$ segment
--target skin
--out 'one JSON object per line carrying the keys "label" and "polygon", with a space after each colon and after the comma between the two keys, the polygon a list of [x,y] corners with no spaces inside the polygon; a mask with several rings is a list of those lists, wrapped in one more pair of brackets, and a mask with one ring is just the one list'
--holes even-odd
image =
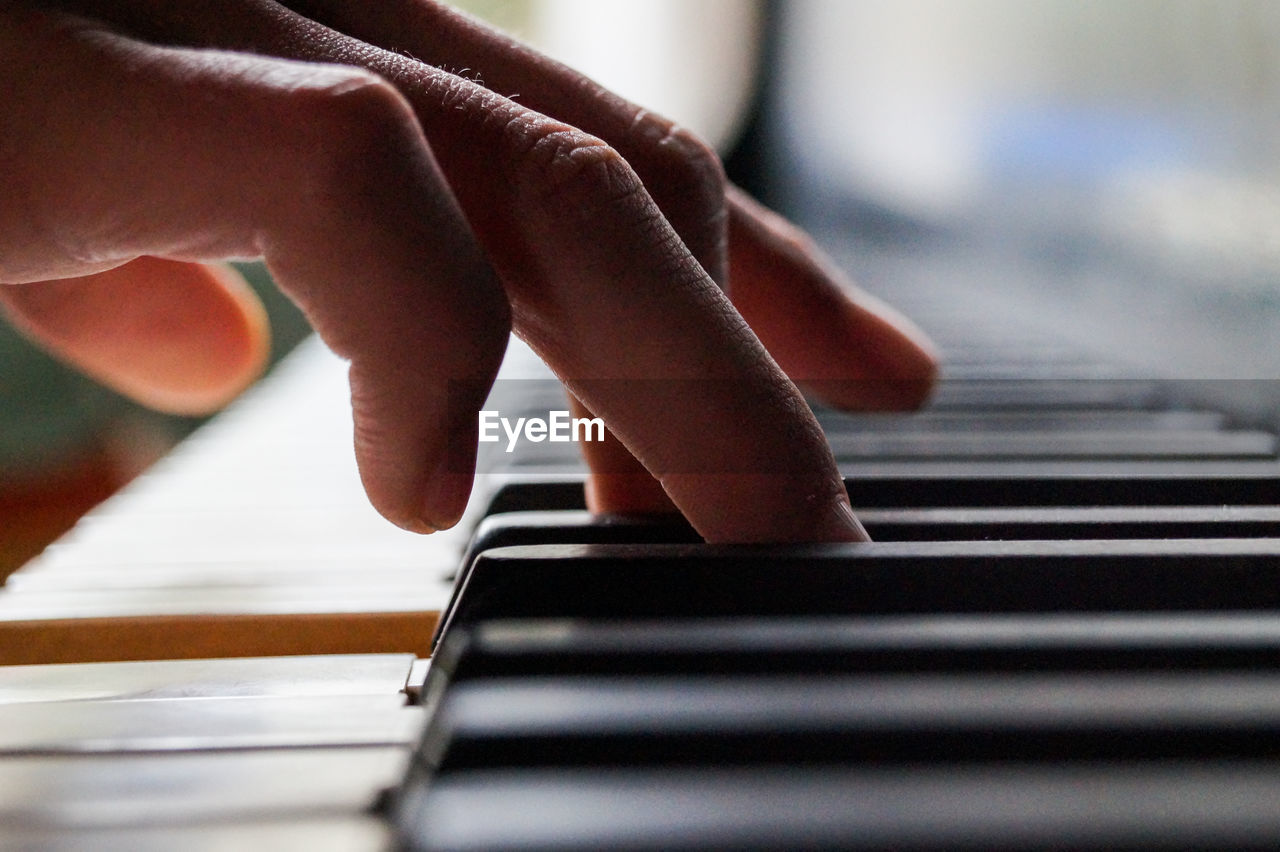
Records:
{"label": "skin", "polygon": [[[261,257],[329,346],[350,362],[356,452],[365,489],[376,508],[401,527],[426,532],[456,524],[471,490],[473,462],[448,454],[449,441],[475,445],[477,417],[512,330],[531,344],[565,383],[579,413],[596,412],[610,425],[611,442],[590,448],[589,503],[599,511],[650,511],[675,505],[709,541],[846,541],[863,539],[826,443],[792,380],[845,409],[913,408],[927,397],[937,369],[928,342],[906,320],[854,289],[797,229],[727,185],[715,153],[688,132],[601,89],[574,72],[429,0],[238,0],[210,5],[151,0],[77,0],[0,6],[0,48],[8,89],[0,129],[0,304],[18,327],[79,368],[146,404],[181,413],[212,411],[255,378],[267,351],[262,309],[219,261]],[[448,68],[475,68],[484,84],[449,73]]]}

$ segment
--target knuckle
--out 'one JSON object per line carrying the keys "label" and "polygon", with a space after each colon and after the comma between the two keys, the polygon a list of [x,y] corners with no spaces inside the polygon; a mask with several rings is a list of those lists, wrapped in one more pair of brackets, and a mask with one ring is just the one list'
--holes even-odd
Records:
{"label": "knuckle", "polygon": [[352,68],[324,69],[331,73],[331,77],[317,79],[308,93],[314,100],[315,106],[322,116],[336,121],[347,122],[362,120],[378,121],[405,110],[402,98],[392,84],[370,72]]}
{"label": "knuckle", "polygon": [[411,109],[399,92],[389,83],[370,73],[341,69],[332,79],[321,81],[318,85],[290,93],[288,115],[276,125],[293,129],[296,134],[293,144],[298,161],[305,172],[302,185],[321,195],[358,193],[379,179],[400,158],[425,145]]}
{"label": "knuckle", "polygon": [[661,185],[663,194],[670,193],[673,197],[717,208],[723,205],[727,182],[723,164],[714,149],[694,133],[665,119],[646,112],[639,115],[633,125],[632,134],[641,140],[640,147],[645,151],[652,177],[646,176],[653,184]]}
{"label": "knuckle", "polygon": [[563,125],[534,121],[535,126],[522,129],[525,151],[521,160],[535,171],[543,200],[588,213],[636,198],[643,194],[643,186],[639,178],[619,152],[596,137]]}
{"label": "knuckle", "polygon": [[650,113],[636,113],[630,129],[629,146],[639,149],[633,160],[651,195],[702,265],[705,271],[722,284],[727,280],[727,256],[728,210],[726,199],[728,184],[723,165],[715,151],[692,132]]}

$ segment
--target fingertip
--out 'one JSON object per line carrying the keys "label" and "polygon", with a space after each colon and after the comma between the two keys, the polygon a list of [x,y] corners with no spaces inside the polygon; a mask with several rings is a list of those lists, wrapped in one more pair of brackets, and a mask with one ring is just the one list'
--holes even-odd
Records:
{"label": "fingertip", "polygon": [[929,399],[938,378],[938,354],[926,334],[898,311],[856,287],[803,232],[733,187],[728,194],[731,214],[731,293],[735,305],[790,377],[821,400],[842,409],[907,411],[919,408]]}
{"label": "fingertip", "polygon": [[699,510],[696,516],[686,513],[696,530],[708,542],[714,544],[758,544],[843,543],[869,541],[869,536],[852,509],[842,481],[833,463],[810,463],[813,469],[806,472],[804,458],[796,458],[796,470],[784,473],[724,472],[691,475],[681,474],[665,476],[664,481]]}
{"label": "fingertip", "polygon": [[271,335],[265,309],[243,278],[232,269],[142,256],[116,268],[86,276],[6,287],[3,301],[18,326],[53,353],[109,387],[149,407],[166,413],[194,416],[210,414],[230,402],[258,378],[268,362]]}
{"label": "fingertip", "polygon": [[130,366],[111,367],[118,377],[105,376],[103,380],[150,408],[174,415],[203,416],[217,412],[239,396],[265,372],[270,358],[271,333],[267,310],[241,274],[227,264],[193,264],[142,258],[131,264],[130,274],[167,295],[155,300],[154,333],[137,335],[138,351],[129,357]]}
{"label": "fingertip", "polygon": [[447,470],[447,464],[426,477],[415,474],[415,470],[429,468],[430,462],[413,458],[414,447],[405,447],[398,451],[403,455],[395,457],[379,452],[359,439],[360,430],[357,424],[356,452],[362,483],[370,502],[377,512],[394,525],[406,531],[421,535],[428,535],[454,528],[462,518],[471,492],[473,476]]}
{"label": "fingertip", "polygon": [[843,484],[839,482],[824,496],[819,493],[811,494],[808,500],[795,504],[804,506],[803,522],[795,524],[789,534],[785,532],[770,539],[784,542],[837,544],[866,542],[872,540],[852,508]]}
{"label": "fingertip", "polygon": [[476,444],[475,392],[469,388],[477,382],[454,382],[438,377],[406,375],[406,370],[372,365],[362,358],[352,362],[350,373],[355,455],[361,480],[370,502],[381,515],[400,528],[423,535],[454,528],[461,519],[469,501],[474,479]]}
{"label": "fingertip", "polygon": [[[940,369],[938,352],[930,339],[909,320],[888,305],[866,294],[859,294],[856,300],[846,298],[843,311],[833,319],[833,328],[827,342],[829,371],[810,370],[810,378],[800,378],[799,383],[805,390],[830,405],[847,410],[907,412],[918,410],[928,402],[936,387]],[[839,376],[843,368],[848,378]]]}
{"label": "fingertip", "polygon": [[158,404],[175,413],[202,415],[217,411],[236,398],[261,377],[270,362],[272,335],[268,313],[260,298],[238,271],[226,264],[191,264],[193,274],[203,272],[209,276],[212,285],[208,291],[211,299],[220,296],[226,300],[219,305],[210,305],[202,335],[209,352],[198,370],[193,366],[181,386],[169,390],[170,401],[159,400]]}
{"label": "fingertip", "polygon": [[425,496],[425,500],[421,508],[420,523],[431,532],[442,531],[454,528],[461,520],[465,512],[474,482],[474,475],[457,473],[450,470],[439,471],[428,481]]}

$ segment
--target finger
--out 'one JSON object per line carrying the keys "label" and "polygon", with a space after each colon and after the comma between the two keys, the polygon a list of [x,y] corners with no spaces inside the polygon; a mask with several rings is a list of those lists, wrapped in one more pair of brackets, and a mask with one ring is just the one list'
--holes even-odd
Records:
{"label": "finger", "polygon": [[23,215],[0,225],[0,281],[31,282],[64,275],[67,268],[114,267],[146,254],[193,261],[261,255],[331,347],[350,360],[358,458],[370,499],[391,520],[413,529],[442,528],[457,520],[470,490],[470,475],[449,468],[447,432],[475,435],[475,415],[449,418],[450,382],[477,388],[471,411],[478,409],[505,347],[508,307],[430,155],[412,112],[393,88],[366,72],[230,54],[155,48],[72,19],[18,11],[0,30],[0,51],[13,66],[31,70],[0,119],[5,184],[22,203]]}
{"label": "finger", "polygon": [[144,257],[109,271],[79,278],[0,287],[0,302],[15,325],[54,354],[117,391],[155,409],[175,414],[198,415],[214,412],[235,397],[259,376],[269,355],[269,329],[263,305],[241,277],[230,267],[183,263]]}
{"label": "finger", "polygon": [[729,189],[732,301],[790,377],[813,394],[838,407],[854,410],[913,410],[926,402],[937,377],[937,358],[926,336],[896,311],[853,286],[805,234],[734,187]]}
{"label": "finger", "polygon": [[[714,279],[729,286],[735,304],[786,371],[828,401],[844,408],[916,408],[929,394],[936,372],[936,360],[926,336],[890,307],[856,290],[799,230],[727,184],[717,155],[687,130],[612,93],[577,72],[434,0],[385,0],[372,6],[343,0],[288,0],[288,5],[368,43],[407,53],[439,67],[467,69],[494,92],[519,93],[519,103],[604,139],[628,161],[691,252]],[[726,277],[726,244],[731,269]]]}
{"label": "finger", "polygon": [[708,274],[723,285],[728,278],[724,171],[716,153],[692,132],[607,90],[576,71],[443,4],[429,0],[386,0],[372,5],[345,0],[286,0],[286,5],[315,20],[369,44],[412,56],[425,63],[475,76],[478,82],[495,92],[508,94],[532,111],[552,117],[608,142],[634,169],[670,224]]}
{"label": "finger", "polygon": [[[407,54],[442,68],[473,69],[481,84],[497,92],[516,93],[521,104],[606,140],[632,167],[677,234],[707,273],[724,287],[728,279],[727,231],[724,203],[725,176],[717,154],[691,132],[606,90],[572,69],[441,4],[416,0],[389,0],[375,4],[355,4],[341,0],[287,0],[290,7],[364,42]],[[587,500],[592,510],[603,513],[659,513],[672,511],[670,499],[644,468],[610,432],[603,443],[583,448],[590,472],[587,483]],[[572,401],[580,416],[595,417],[578,399]]]}
{"label": "finger", "polygon": [[475,87],[426,75],[404,75],[389,67],[379,69],[410,95],[458,196],[505,281],[517,329],[583,403],[606,419],[617,436],[661,481],[667,493],[703,536],[712,541],[850,539],[859,536],[829,450],[798,393],[768,356],[716,284],[688,252],[620,155],[597,140]]}
{"label": "finger", "polygon": [[395,53],[376,50],[263,2],[237,6],[237,14],[193,12],[180,21],[155,9],[176,33],[229,46],[286,52],[301,58],[359,63],[393,83],[409,99],[458,198],[505,283],[517,331],[543,356],[577,397],[609,421],[618,437],[660,478],[667,493],[703,536],[714,541],[852,540],[866,535],[854,520],[831,454],[803,400],[670,226],[619,152],[597,139],[474,84]]}
{"label": "finger", "polygon": [[[585,495],[588,510],[598,514],[650,515],[675,513],[677,509],[659,483],[612,433],[606,430],[603,441],[582,443],[580,448],[591,473],[586,482]],[[595,414],[570,394],[571,415],[575,418],[594,419]]]}

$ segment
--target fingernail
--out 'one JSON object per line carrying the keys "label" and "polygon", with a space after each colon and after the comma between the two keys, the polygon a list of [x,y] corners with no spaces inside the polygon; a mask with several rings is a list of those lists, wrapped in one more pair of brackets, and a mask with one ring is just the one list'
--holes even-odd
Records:
{"label": "fingernail", "polygon": [[871,541],[869,534],[856,516],[850,504],[842,499],[838,499],[833,506],[835,516],[843,531],[847,531],[850,537],[843,540],[852,541]]}
{"label": "fingernail", "polygon": [[429,535],[439,531],[431,522],[421,518],[415,518],[397,525],[409,532],[421,535]]}

